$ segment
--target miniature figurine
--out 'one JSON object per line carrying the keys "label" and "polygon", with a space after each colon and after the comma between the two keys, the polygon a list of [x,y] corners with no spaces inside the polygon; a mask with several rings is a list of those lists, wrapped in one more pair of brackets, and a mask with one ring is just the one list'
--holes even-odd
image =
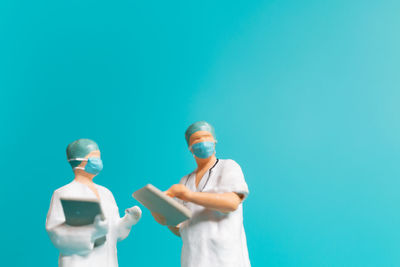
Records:
{"label": "miniature figurine", "polygon": [[[185,134],[186,140],[190,150],[193,154],[197,164],[197,169],[181,179],[179,184],[171,186],[165,193],[171,197],[176,197],[187,207],[192,211],[192,218],[176,226],[167,226],[171,231],[182,238],[181,267],[208,267],[212,266],[225,267],[249,267],[250,264],[245,233],[243,223],[243,215],[242,204],[249,192],[241,168],[235,161],[219,159],[215,157],[215,146],[216,142],[214,129],[208,122],[200,121],[189,126]],[[165,225],[165,218],[157,213],[152,213],[155,220],[161,224]]]}
{"label": "miniature figurine", "polygon": [[[46,221],[46,229],[53,244],[60,251],[59,260],[59,267],[118,267],[116,242],[125,239],[129,234],[132,226],[138,222],[141,216],[141,211],[139,207],[135,206],[130,208],[125,211],[125,216],[120,219],[118,208],[112,193],[108,189],[93,182],[93,178],[102,170],[103,166],[98,146],[94,141],[87,139],[78,139],[67,146],[67,158],[74,171],[75,177],[73,181],[66,185],[54,191],[51,202]],[[73,199],[90,201],[95,200],[99,202],[103,214],[95,217],[93,223],[87,225],[77,226],[72,226],[66,223],[63,207],[61,203],[62,199]]]}

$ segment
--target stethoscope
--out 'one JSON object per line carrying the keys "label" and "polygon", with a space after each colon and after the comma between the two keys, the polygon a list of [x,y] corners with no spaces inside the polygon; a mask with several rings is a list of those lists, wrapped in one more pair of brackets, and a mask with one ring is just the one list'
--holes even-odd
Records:
{"label": "stethoscope", "polygon": [[[215,163],[214,164],[208,171],[208,176],[206,181],[202,188],[199,192],[203,192],[203,191],[208,183],[208,182],[211,176],[212,172],[212,171],[215,167],[219,161],[219,159],[217,158]],[[185,183],[185,185],[186,187],[189,180],[192,176],[192,175],[196,173],[197,172],[192,172],[192,173],[188,175],[188,178],[187,176]],[[188,201],[183,201],[184,206],[187,202]]]}

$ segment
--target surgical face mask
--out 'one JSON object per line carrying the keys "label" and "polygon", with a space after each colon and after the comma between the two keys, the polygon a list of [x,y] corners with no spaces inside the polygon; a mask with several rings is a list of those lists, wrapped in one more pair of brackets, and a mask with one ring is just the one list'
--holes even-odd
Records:
{"label": "surgical face mask", "polygon": [[201,142],[194,144],[188,148],[193,151],[193,153],[196,157],[201,158],[203,159],[208,158],[214,154],[215,150],[215,142],[209,141],[204,141],[206,142]]}
{"label": "surgical face mask", "polygon": [[103,168],[103,164],[102,160],[98,157],[90,157],[88,158],[79,158],[69,159],[69,161],[87,161],[87,165],[86,163],[85,167],[75,167],[74,170],[76,169],[80,169],[85,171],[91,174],[98,175],[96,174],[100,173]]}

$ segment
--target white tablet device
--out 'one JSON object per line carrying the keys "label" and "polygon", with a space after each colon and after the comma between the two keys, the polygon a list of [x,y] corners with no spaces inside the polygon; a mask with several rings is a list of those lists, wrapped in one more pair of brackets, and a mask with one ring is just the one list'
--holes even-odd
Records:
{"label": "white tablet device", "polygon": [[175,226],[184,221],[191,218],[192,214],[190,210],[152,185],[150,183],[144,187],[138,190],[132,194],[133,197],[146,207],[152,212],[158,213],[164,216],[166,220],[167,225]]}
{"label": "white tablet device", "polygon": [[[93,224],[95,217],[100,214],[103,220],[104,216],[100,204],[98,200],[70,199],[62,198],[60,200],[62,205],[67,225],[74,226],[82,226],[86,225]],[[106,240],[106,235],[95,240],[94,246],[96,247],[104,244]]]}
{"label": "white tablet device", "polygon": [[81,226],[91,224],[94,222],[94,218],[99,214],[103,216],[99,201],[95,200],[70,199],[61,198],[61,202],[66,220],[66,224],[73,226]]}

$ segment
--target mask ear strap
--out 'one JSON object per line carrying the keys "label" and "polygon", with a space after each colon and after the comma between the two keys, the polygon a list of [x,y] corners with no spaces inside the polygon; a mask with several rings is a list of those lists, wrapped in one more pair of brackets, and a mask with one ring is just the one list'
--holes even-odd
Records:
{"label": "mask ear strap", "polygon": [[69,163],[71,161],[88,161],[88,159],[86,158],[71,158],[73,159],[68,159]]}
{"label": "mask ear strap", "polygon": [[77,169],[84,170],[86,169],[83,167],[76,167],[74,168],[73,169],[73,170]]}

